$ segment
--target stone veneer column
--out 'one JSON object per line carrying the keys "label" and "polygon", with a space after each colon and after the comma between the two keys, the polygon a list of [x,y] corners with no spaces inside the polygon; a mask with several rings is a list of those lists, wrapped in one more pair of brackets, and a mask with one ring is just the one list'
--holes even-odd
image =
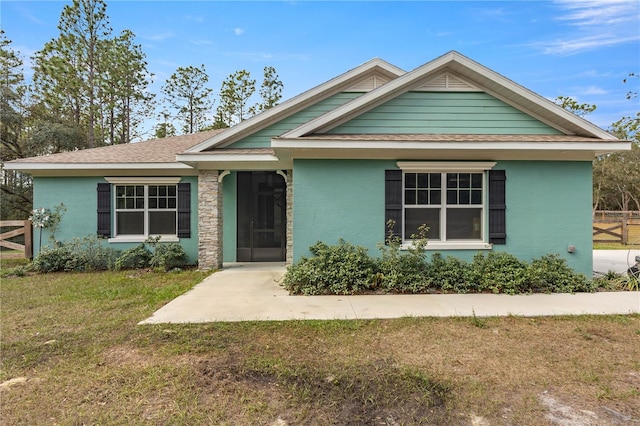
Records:
{"label": "stone veneer column", "polygon": [[286,261],[287,265],[291,265],[293,262],[293,170],[287,170],[286,189]]}
{"label": "stone veneer column", "polygon": [[222,202],[223,198],[222,189],[222,183],[218,182],[219,170],[200,170],[198,178],[198,261],[200,269],[218,269],[222,267],[223,254],[222,235],[223,230],[222,225]]}

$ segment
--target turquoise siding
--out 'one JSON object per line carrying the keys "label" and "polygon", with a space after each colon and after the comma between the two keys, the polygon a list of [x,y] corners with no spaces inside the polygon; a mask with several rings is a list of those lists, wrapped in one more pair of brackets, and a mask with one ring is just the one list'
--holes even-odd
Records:
{"label": "turquoise siding", "polygon": [[237,197],[237,174],[235,171],[223,178],[223,262],[235,262],[237,253],[237,205],[236,201]]}
{"label": "turquoise siding", "polygon": [[230,145],[228,148],[268,148],[271,146],[270,141],[272,137],[278,136],[301,125],[362,95],[364,93],[351,92],[347,93],[339,93],[308,107],[302,111],[291,115],[274,124]]}
{"label": "turquoise siding", "polygon": [[421,133],[454,134],[559,134],[560,132],[495,98],[488,94],[479,92],[408,92],[381,105],[327,132],[334,134],[376,134]]}
{"label": "turquoise siding", "polygon": [[[497,163],[495,168],[507,170],[507,245],[495,245],[493,250],[509,252],[526,261],[552,253],[561,255],[573,269],[588,276],[592,274],[591,207],[591,162],[568,162],[506,161]],[[294,160],[294,261],[310,254],[307,248],[319,240],[334,245],[341,237],[350,243],[365,246],[373,256],[378,253],[376,245],[384,240],[384,170],[396,168],[396,161],[312,160]],[[443,255],[457,257],[469,261],[477,251],[473,250],[441,250]],[[566,251],[569,245],[576,246],[576,252],[571,254]]]}
{"label": "turquoise siding", "polygon": [[[97,183],[106,181],[100,177],[34,177],[34,208],[48,208],[52,210],[62,202],[67,209],[56,233],[56,239],[63,242],[76,238],[82,238],[87,236],[96,235],[97,219]],[[182,182],[191,182],[191,209],[192,213],[191,226],[191,238],[181,238],[180,243],[189,257],[190,262],[196,264],[198,256],[198,223],[197,214],[198,210],[197,183],[197,177],[183,177]],[[119,250],[125,250],[140,243],[108,243],[105,239],[104,244]],[[45,228],[43,232],[42,243],[43,247],[50,245],[49,233]],[[39,250],[39,230],[35,230],[34,256]],[[113,227],[113,214],[112,216],[112,229]]]}

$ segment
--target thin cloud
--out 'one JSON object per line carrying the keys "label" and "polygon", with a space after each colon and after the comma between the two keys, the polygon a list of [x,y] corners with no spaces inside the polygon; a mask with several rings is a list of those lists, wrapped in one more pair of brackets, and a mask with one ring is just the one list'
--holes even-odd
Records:
{"label": "thin cloud", "polygon": [[142,39],[152,41],[162,41],[173,37],[175,33],[171,32],[167,32],[163,33],[160,33],[143,36],[141,36]]}
{"label": "thin cloud", "polygon": [[558,20],[567,21],[573,25],[580,26],[603,25],[614,25],[626,22],[632,22],[638,19],[638,3],[633,1],[574,1],[560,0],[556,2],[564,9],[568,11],[565,15],[557,17]]}
{"label": "thin cloud", "polygon": [[202,16],[188,15],[184,15],[183,18],[184,20],[198,23],[202,23],[205,21],[203,17]]}
{"label": "thin cloud", "polygon": [[626,43],[634,42],[640,40],[640,35],[625,36],[614,34],[598,34],[594,35],[586,35],[582,37],[567,39],[560,39],[535,43],[531,43],[530,46],[536,47],[542,50],[544,54],[557,55],[569,55],[605,47]]}
{"label": "thin cloud", "polygon": [[581,93],[585,95],[605,95],[609,93],[608,91],[600,87],[594,86],[589,86],[589,87],[582,89]]}
{"label": "thin cloud", "polygon": [[640,38],[640,33],[637,29],[640,25],[639,2],[618,0],[604,2],[600,0],[575,1],[571,0],[557,0],[555,3],[562,12],[554,19],[569,27],[566,36],[551,40],[530,43],[529,46],[541,50],[544,54],[564,56],[621,44],[637,42]]}
{"label": "thin cloud", "polygon": [[242,35],[244,33],[244,29],[240,28],[235,28],[234,30],[234,34],[240,36],[238,35]]}

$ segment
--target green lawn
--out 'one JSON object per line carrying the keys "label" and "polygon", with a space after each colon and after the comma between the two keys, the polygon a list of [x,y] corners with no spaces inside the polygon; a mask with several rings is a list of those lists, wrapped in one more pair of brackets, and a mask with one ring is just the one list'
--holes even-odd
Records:
{"label": "green lawn", "polygon": [[[465,425],[474,424],[509,425],[551,425],[561,411],[600,425],[640,421],[640,315],[542,318],[406,318],[395,320],[258,322],[137,326],[138,322],[206,276],[203,272],[160,273],[137,272],[67,273],[2,278],[0,319],[2,324],[0,390],[2,423],[9,425],[59,424],[284,425],[342,425],[407,424]],[[581,410],[593,411],[594,419]]]}

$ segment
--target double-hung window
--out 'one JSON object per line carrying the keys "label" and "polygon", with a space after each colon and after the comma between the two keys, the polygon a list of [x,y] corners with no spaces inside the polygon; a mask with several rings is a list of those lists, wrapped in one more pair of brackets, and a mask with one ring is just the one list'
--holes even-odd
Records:
{"label": "double-hung window", "polygon": [[485,244],[487,237],[485,222],[487,217],[487,170],[493,167],[494,163],[445,163],[402,162],[398,163],[402,170],[402,226],[400,230],[404,243],[409,243],[419,232],[419,227],[425,224],[428,228],[427,236],[430,245],[441,246],[466,244]]}
{"label": "double-hung window", "polygon": [[115,222],[116,236],[153,236],[162,235],[175,236],[177,232],[177,190],[176,185],[115,185]]}
{"label": "double-hung window", "polygon": [[[99,233],[108,237],[113,241],[143,241],[150,237],[161,236],[163,241],[178,241],[178,237],[188,237],[189,221],[189,184],[180,183],[180,178],[159,177],[155,178],[129,178],[112,177],[104,179],[110,184],[102,185],[102,192],[99,188]],[[100,193],[105,191],[111,200],[100,199]]]}

